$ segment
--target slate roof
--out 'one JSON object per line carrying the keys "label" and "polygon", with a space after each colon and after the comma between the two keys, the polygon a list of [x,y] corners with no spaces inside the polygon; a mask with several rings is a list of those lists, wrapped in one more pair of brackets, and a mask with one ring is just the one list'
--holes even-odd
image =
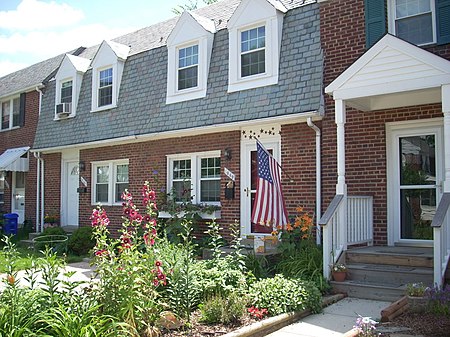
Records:
{"label": "slate roof", "polygon": [[[90,112],[91,104],[92,69],[84,74],[75,118],[54,121],[55,81],[49,81],[43,100],[34,146],[36,150],[80,144],[135,135],[144,135],[200,127],[204,127],[271,117],[278,117],[305,112],[318,111],[322,108],[322,84],[323,58],[320,42],[319,7],[315,1],[281,0],[289,12],[285,14],[281,48],[279,80],[278,84],[228,94],[228,32],[225,28],[228,21],[241,0],[224,0],[195,11],[196,14],[214,20],[217,30],[215,34],[207,85],[206,97],[198,99],[166,105],[167,71],[167,50],[165,43],[176,22],[178,17],[163,22],[120,37],[112,41],[130,46],[130,53],[125,63],[120,89],[117,108],[94,113]],[[98,45],[85,50],[80,56],[90,58],[94,56]]]}

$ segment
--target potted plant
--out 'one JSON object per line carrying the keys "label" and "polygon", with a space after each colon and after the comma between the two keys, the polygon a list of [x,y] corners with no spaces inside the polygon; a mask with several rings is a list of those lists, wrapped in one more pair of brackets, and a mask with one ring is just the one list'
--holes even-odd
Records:
{"label": "potted plant", "polygon": [[428,303],[428,299],[426,295],[427,287],[421,282],[416,283],[408,283],[406,286],[406,291],[409,307],[411,311],[416,312],[424,312],[426,309]]}
{"label": "potted plant", "polygon": [[347,271],[347,267],[344,264],[340,263],[336,263],[331,267],[332,275],[333,279],[338,282],[343,282],[346,278]]}

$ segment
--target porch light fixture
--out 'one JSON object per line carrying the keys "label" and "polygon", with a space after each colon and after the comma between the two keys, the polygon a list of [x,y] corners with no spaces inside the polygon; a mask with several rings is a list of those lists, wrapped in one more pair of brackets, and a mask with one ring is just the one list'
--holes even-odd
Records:
{"label": "porch light fixture", "polygon": [[85,163],[84,161],[80,161],[79,164],[79,169],[80,173],[81,171],[85,171]]}
{"label": "porch light fixture", "polygon": [[225,159],[230,160],[232,159],[232,150],[230,148],[226,148],[224,151],[224,153]]}

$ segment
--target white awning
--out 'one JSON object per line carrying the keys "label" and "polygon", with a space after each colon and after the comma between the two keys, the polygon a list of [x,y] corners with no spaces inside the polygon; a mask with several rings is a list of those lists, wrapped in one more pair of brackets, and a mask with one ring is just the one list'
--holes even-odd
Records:
{"label": "white awning", "polygon": [[6,150],[3,154],[0,155],[0,171],[10,171],[23,172],[27,172],[29,168],[29,162],[28,157],[22,158],[23,155],[27,153],[30,147],[23,147],[19,148],[15,148]]}

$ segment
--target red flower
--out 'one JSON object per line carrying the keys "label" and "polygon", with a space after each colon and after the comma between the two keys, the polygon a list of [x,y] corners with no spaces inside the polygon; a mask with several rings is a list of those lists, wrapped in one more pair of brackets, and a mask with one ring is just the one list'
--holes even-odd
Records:
{"label": "red flower", "polygon": [[162,266],[162,262],[158,260],[155,261],[155,266],[157,267],[161,267]]}

